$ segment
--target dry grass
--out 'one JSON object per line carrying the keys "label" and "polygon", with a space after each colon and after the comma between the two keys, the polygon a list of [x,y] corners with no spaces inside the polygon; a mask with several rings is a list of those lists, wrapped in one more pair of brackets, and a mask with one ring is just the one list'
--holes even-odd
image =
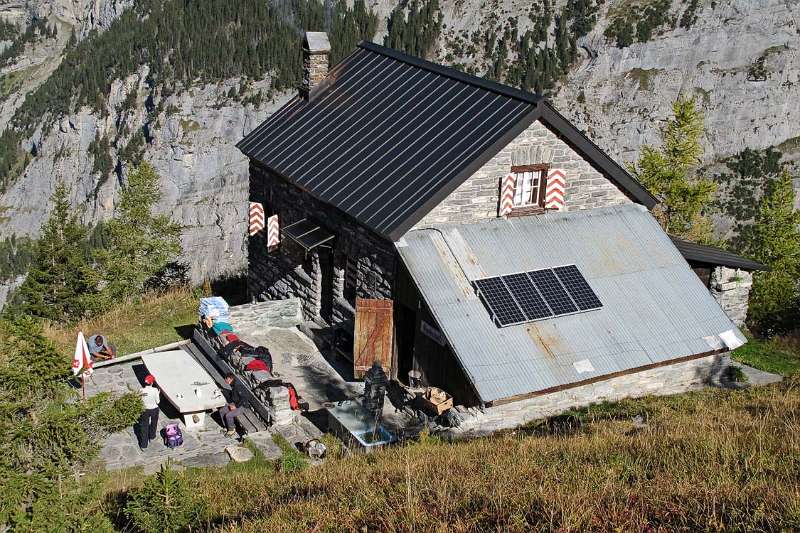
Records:
{"label": "dry grass", "polygon": [[182,338],[175,328],[195,323],[197,319],[198,296],[191,289],[176,289],[165,293],[149,295],[140,301],[118,306],[98,317],[82,321],[78,325],[68,327],[53,325],[46,326],[44,333],[62,349],[69,353],[74,349],[75,337],[79,330],[88,335],[95,333],[103,333],[117,346],[119,356],[176,341]]}
{"label": "dry grass", "polygon": [[[211,503],[207,527],[224,531],[387,530],[454,531],[505,530],[616,531],[685,530],[797,530],[800,523],[800,381],[795,377],[783,384],[738,392],[711,390],[668,398],[633,401],[581,411],[582,426],[570,435],[542,435],[527,429],[495,437],[451,444],[430,440],[369,455],[330,460],[322,466],[284,474],[269,465],[240,471],[197,471],[194,480],[198,491]],[[635,414],[645,415],[647,426],[638,429],[630,419]]]}

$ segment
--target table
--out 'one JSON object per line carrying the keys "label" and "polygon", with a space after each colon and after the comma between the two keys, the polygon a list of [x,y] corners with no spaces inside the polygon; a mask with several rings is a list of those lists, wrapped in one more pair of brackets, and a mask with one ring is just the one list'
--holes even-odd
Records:
{"label": "table", "polygon": [[149,373],[155,377],[156,383],[161,392],[182,415],[186,429],[192,430],[202,428],[205,422],[205,415],[207,411],[211,411],[226,405],[226,400],[214,380],[198,362],[188,353],[182,350],[173,350],[142,355],[142,359]]}

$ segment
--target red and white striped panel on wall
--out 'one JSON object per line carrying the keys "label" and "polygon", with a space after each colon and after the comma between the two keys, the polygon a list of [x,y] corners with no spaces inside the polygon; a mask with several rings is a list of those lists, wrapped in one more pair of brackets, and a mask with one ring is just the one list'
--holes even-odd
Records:
{"label": "red and white striped panel on wall", "polygon": [[515,177],[513,174],[509,174],[501,180],[500,191],[500,200],[498,216],[505,216],[512,212],[513,206],[513,202],[515,190]]}
{"label": "red and white striped panel on wall", "polygon": [[249,235],[253,236],[264,230],[265,216],[263,205],[257,202],[249,202]]}
{"label": "red and white striped panel on wall", "polygon": [[277,214],[270,216],[267,220],[267,247],[270,248],[279,245],[280,241],[279,222],[278,215]]}
{"label": "red and white striped panel on wall", "polygon": [[564,169],[551,169],[548,174],[547,179],[545,199],[545,209],[562,210],[565,205],[564,195],[565,196],[566,177]]}

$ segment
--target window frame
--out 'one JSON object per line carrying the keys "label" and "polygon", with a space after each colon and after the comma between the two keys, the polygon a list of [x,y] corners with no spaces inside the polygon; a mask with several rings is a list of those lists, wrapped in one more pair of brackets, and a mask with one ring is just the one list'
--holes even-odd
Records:
{"label": "window frame", "polygon": [[515,177],[515,188],[516,186],[517,175],[526,172],[540,172],[539,181],[537,202],[532,204],[512,205],[511,216],[518,215],[516,216],[545,212],[545,198],[547,183],[548,172],[550,168],[550,164],[535,164],[531,165],[512,165],[511,172]]}

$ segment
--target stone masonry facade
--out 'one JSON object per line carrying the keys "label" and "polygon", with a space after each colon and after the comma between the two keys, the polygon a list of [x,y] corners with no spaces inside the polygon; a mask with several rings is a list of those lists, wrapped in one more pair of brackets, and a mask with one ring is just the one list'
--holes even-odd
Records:
{"label": "stone masonry facade", "polygon": [[461,426],[452,432],[454,437],[474,436],[488,434],[498,430],[514,428],[535,420],[557,415],[570,409],[607,401],[614,401],[651,395],[670,395],[699,389],[711,383],[718,383],[721,373],[729,364],[729,357],[725,355],[713,355],[615,377],[605,380],[488,408],[482,410],[460,408],[465,419]]}
{"label": "stone masonry facade", "polygon": [[498,216],[501,180],[511,171],[512,165],[525,165],[548,164],[552,168],[564,169],[566,173],[565,210],[588,209],[616,205],[632,201],[623,192],[545,125],[538,120],[522,132],[414,226],[421,227],[439,223],[469,223]]}
{"label": "stone masonry facade", "polygon": [[710,291],[728,317],[738,326],[743,326],[747,315],[749,294],[752,286],[752,273],[744,270],[718,266],[712,271],[710,283]]}
{"label": "stone masonry facade", "polygon": [[354,221],[333,207],[318,201],[310,195],[258,165],[251,163],[250,200],[263,203],[267,216],[278,214],[281,228],[307,217],[321,224],[335,235],[331,249],[318,247],[308,252],[290,239],[284,239],[277,250],[269,251],[266,246],[266,237],[262,234],[249,238],[248,292],[252,300],[278,300],[296,296],[302,301],[304,318],[310,320],[320,317],[323,304],[323,262],[329,259],[322,254],[332,254],[332,313],[328,318],[333,324],[351,328],[354,315],[353,298],[347,299],[347,290],[350,286],[352,295],[364,298],[391,298],[395,269],[394,249],[390,243]]}

